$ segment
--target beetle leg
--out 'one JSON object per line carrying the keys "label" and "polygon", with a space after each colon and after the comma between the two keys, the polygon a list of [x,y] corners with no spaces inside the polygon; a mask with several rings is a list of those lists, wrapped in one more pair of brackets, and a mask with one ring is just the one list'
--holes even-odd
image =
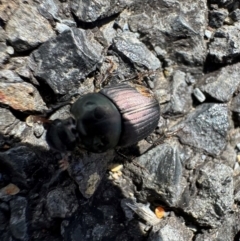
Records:
{"label": "beetle leg", "polygon": [[68,169],[69,167],[69,163],[68,159],[69,155],[68,154],[64,155],[64,156],[59,162],[58,161],[60,170],[64,171]]}

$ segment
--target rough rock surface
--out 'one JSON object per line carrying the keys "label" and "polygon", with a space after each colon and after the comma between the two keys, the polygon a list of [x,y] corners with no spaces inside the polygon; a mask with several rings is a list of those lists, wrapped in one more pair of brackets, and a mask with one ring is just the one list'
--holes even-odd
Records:
{"label": "rough rock surface", "polygon": [[238,88],[240,81],[239,77],[240,71],[240,66],[239,64],[235,64],[221,69],[220,71],[214,72],[205,76],[204,75],[203,82],[200,86],[200,89],[205,93],[209,95],[218,101],[222,102],[226,102],[229,101]]}
{"label": "rough rock surface", "polygon": [[26,4],[20,4],[20,6],[13,14],[8,21],[6,25],[6,32],[8,36],[8,39],[11,43],[15,50],[20,51],[24,51],[32,49],[36,47],[42,43],[46,41],[55,35],[53,30],[52,30],[51,26],[46,19],[41,16],[35,8]]}
{"label": "rough rock surface", "polygon": [[232,174],[233,170],[225,165],[220,163],[209,162],[201,168],[200,167],[198,178],[197,176],[196,184],[199,188],[198,193],[195,198],[192,198],[188,207],[184,211],[191,214],[191,215],[200,225],[205,226],[217,227],[221,223],[220,218],[228,214],[232,211],[234,201],[233,196],[233,181]]}
{"label": "rough rock surface", "polygon": [[210,44],[209,49],[209,54],[214,61],[218,63],[231,63],[235,58],[239,56],[240,52],[240,48],[238,43],[239,41],[240,35],[238,30],[240,22],[236,22],[235,25],[230,26],[226,25],[225,25],[220,28],[215,32],[214,37]]}
{"label": "rough rock surface", "polygon": [[46,42],[38,49],[31,54],[32,61],[31,65],[35,76],[47,82],[56,94],[65,94],[72,89],[78,87],[80,84],[80,80],[82,80],[90,73],[96,69],[96,65],[101,61],[101,52],[102,48],[100,44],[92,38],[94,37],[90,32],[80,29],[74,28],[64,32],[55,38]]}
{"label": "rough rock surface", "polygon": [[[98,241],[102,240],[121,241],[234,241],[240,239],[240,80],[239,53],[240,3],[230,0],[190,0],[180,1],[164,0],[158,1],[146,0],[96,1],[78,0],[1,0],[0,7],[0,241],[7,241]],[[105,153],[90,153],[79,144],[72,152],[52,150],[46,140],[46,131],[53,120],[69,118],[71,105],[83,95],[99,91],[106,86],[119,83],[144,86],[153,92],[160,105],[161,114],[158,125],[149,136],[130,147],[118,147]]]}
{"label": "rough rock surface", "polygon": [[2,83],[1,81],[0,86],[0,97],[1,103],[10,106],[14,109],[21,111],[41,111],[39,112],[46,110],[46,105],[43,101],[36,88],[30,84],[25,82],[9,83]]}
{"label": "rough rock surface", "polygon": [[99,19],[105,18],[120,12],[121,11],[126,7],[131,4],[132,0],[126,0],[120,1],[112,0],[108,2],[101,0],[97,2],[93,2],[85,0],[84,1],[80,2],[76,0],[71,0],[71,8],[73,12],[78,18],[80,20],[84,22],[93,22]]}
{"label": "rough rock surface", "polygon": [[226,137],[230,124],[228,118],[228,110],[226,105],[222,104],[203,104],[197,108],[194,112],[190,113],[188,117],[184,121],[180,123],[176,129],[179,128],[181,129],[176,133],[179,137],[181,142],[189,145],[203,150],[213,155],[218,155],[225,148],[226,144]]}

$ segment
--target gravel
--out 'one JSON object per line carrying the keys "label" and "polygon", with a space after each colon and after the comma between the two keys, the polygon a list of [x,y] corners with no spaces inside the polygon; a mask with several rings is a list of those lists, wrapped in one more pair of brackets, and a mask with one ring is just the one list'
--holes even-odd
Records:
{"label": "gravel", "polygon": [[[240,240],[240,169],[239,165],[240,155],[239,147],[240,139],[240,58],[240,5],[235,1],[198,0],[170,1],[133,0],[109,1],[50,0],[38,1],[2,0],[0,7],[0,240],[9,241],[77,241],[81,240],[92,241],[108,240],[115,241],[203,241],[222,240],[227,241]],[[46,141],[46,127],[49,119],[68,119],[70,106],[79,96],[98,91],[105,86],[122,82],[146,86],[153,92],[160,105],[161,117],[157,128],[151,135],[132,146],[108,151],[104,153],[91,153],[78,147],[67,155],[69,164],[60,169],[58,164],[62,157],[56,150],[51,150]],[[164,210],[161,218],[157,218],[157,210]]]}

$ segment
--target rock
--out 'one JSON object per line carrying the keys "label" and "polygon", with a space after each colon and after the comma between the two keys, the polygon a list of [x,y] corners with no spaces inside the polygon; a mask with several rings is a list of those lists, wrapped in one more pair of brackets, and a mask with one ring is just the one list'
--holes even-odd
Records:
{"label": "rock", "polygon": [[0,103],[7,105],[13,108],[14,109],[21,111],[38,111],[42,112],[47,109],[46,105],[43,101],[41,97],[36,88],[32,85],[28,83],[24,82],[9,83],[7,82],[0,82]]}
{"label": "rock", "polygon": [[0,43],[0,67],[9,60],[9,55],[7,53],[7,48],[5,44]]}
{"label": "rock", "polygon": [[72,12],[76,15],[79,20],[85,22],[93,22],[97,20],[98,19],[100,19],[111,16],[122,11],[122,10],[133,2],[132,0],[128,0],[118,1],[114,0],[110,2],[108,2],[101,0],[98,2],[94,2],[85,0],[81,2],[77,0],[71,0],[71,8]]}
{"label": "rock", "polygon": [[95,41],[91,32],[75,28],[68,31],[65,31],[55,38],[43,44],[35,51],[31,55],[32,60],[31,67],[34,71],[34,75],[47,83],[53,90],[57,94],[65,94],[80,85],[80,80],[84,79],[88,74],[95,70],[96,66],[101,60],[101,54],[102,48],[100,44]]}
{"label": "rock", "polygon": [[176,134],[180,139],[181,142],[188,145],[201,149],[213,155],[218,155],[225,148],[226,144],[226,137],[228,129],[230,125],[228,118],[228,110],[226,105],[222,104],[206,103],[208,104],[203,104],[197,107],[194,112],[190,113],[185,120],[179,123],[174,129],[179,130]]}
{"label": "rock", "polygon": [[70,27],[64,24],[58,23],[57,22],[56,27],[57,32],[61,34],[62,33],[67,30],[70,30]]}
{"label": "rock", "polygon": [[239,56],[240,52],[240,46],[239,44],[240,34],[238,30],[240,26],[240,22],[237,22],[233,25],[225,25],[218,29],[217,30],[214,35],[213,41],[210,43],[209,48],[209,57],[210,55],[212,61],[216,63],[231,63],[235,58]]}
{"label": "rock", "polygon": [[198,177],[196,179],[196,183],[198,190],[196,197],[191,197],[190,202],[188,206],[184,211],[191,215],[199,225],[204,226],[209,226],[215,228],[221,225],[221,221],[223,217],[232,211],[234,201],[233,196],[233,177],[232,179],[233,170],[229,167],[221,163],[217,162],[209,161],[201,168],[200,168]]}
{"label": "rock", "polygon": [[[158,47],[168,53],[167,57],[180,66],[194,66],[194,68],[187,71],[196,74],[197,66],[203,66],[207,52],[206,45],[203,37],[206,27],[208,19],[207,18],[207,9],[206,2],[202,0],[195,2],[188,0],[183,3],[177,2],[164,1],[160,2],[152,2],[149,5],[149,1],[142,1],[140,7],[137,2],[133,5],[134,13],[129,18],[129,26],[132,31],[137,32],[141,34],[141,40],[148,45],[154,48]],[[189,3],[191,5],[191,9],[187,7]]]}
{"label": "rock", "polygon": [[[9,63],[6,67],[9,72],[12,71],[12,75],[14,75],[14,77],[17,81],[17,77],[21,83],[21,78],[19,78],[19,76],[30,80],[31,76],[31,72],[28,66],[28,57],[14,57],[10,59]],[[10,73],[9,75],[11,76]]]}
{"label": "rock", "polygon": [[4,69],[5,70],[0,70],[0,83],[5,83],[3,82],[10,83],[14,83],[23,82],[23,80],[14,72],[12,70]]}
{"label": "rock", "polygon": [[102,26],[101,26],[100,30],[103,36],[107,43],[107,45],[111,45],[113,43],[113,39],[116,37],[117,33],[117,32],[114,28],[114,21],[112,21],[108,23]]}
{"label": "rock", "polygon": [[58,19],[59,6],[59,2],[54,0],[42,0],[38,6],[37,8],[40,14],[47,19],[51,20],[56,19]]}
{"label": "rock", "polygon": [[225,9],[216,9],[218,10],[214,10],[210,11],[209,16],[209,26],[214,28],[218,28],[222,26],[225,19],[228,15],[228,11]]}
{"label": "rock", "polygon": [[135,35],[128,33],[124,33],[119,36],[116,37],[113,41],[113,47],[115,50],[126,58],[137,67],[141,68],[145,68],[149,70],[155,70],[161,67],[161,63],[160,62],[155,55],[148,50],[147,47],[136,38]]}
{"label": "rock", "polygon": [[4,108],[0,108],[0,117],[1,115],[0,124],[0,132],[5,135],[9,135],[11,132],[11,131],[19,121],[16,118],[9,110]]}
{"label": "rock", "polygon": [[230,13],[229,16],[233,21],[240,21],[240,9],[236,9]]}
{"label": "rock", "polygon": [[213,32],[209,30],[205,30],[204,36],[208,39],[211,39],[213,34]]}
{"label": "rock", "polygon": [[21,4],[19,8],[15,11],[9,20],[6,25],[6,32],[8,35],[8,39],[13,46],[15,50],[20,52],[32,49],[44,42],[55,36],[54,32],[51,27],[47,20],[41,16],[35,8],[29,5],[25,4]]}
{"label": "rock", "polygon": [[206,98],[205,96],[199,88],[195,88],[193,91],[194,96],[196,97],[199,102],[204,102]]}
{"label": "rock", "polygon": [[18,197],[10,201],[11,214],[9,227],[14,238],[18,239],[19,240],[25,240],[25,239],[27,235],[27,219],[26,214],[27,204],[27,200],[23,197]]}
{"label": "rock", "polygon": [[232,111],[239,113],[240,111],[240,94],[237,94],[233,99],[232,97],[232,101],[230,107]]}
{"label": "rock", "polygon": [[153,228],[153,229],[150,233],[149,238],[146,240],[149,241],[191,241],[193,237],[193,232],[189,230],[190,229],[183,224],[180,220],[175,217],[170,217],[169,219],[162,221],[160,225]]}
{"label": "rock", "polygon": [[78,185],[80,191],[85,198],[90,198],[95,192],[103,177],[105,173],[107,168],[107,164],[113,159],[113,151],[107,151],[109,152],[101,153],[86,153],[88,152],[80,153],[76,153],[74,157],[73,155],[73,160],[70,165],[69,172],[70,175],[75,181]]}
{"label": "rock", "polygon": [[198,166],[203,164],[206,160],[206,155],[201,154],[197,152],[196,153],[193,157],[189,158],[186,164],[185,165],[186,168],[190,170],[196,169],[197,167]]}
{"label": "rock", "polygon": [[7,35],[5,31],[1,26],[0,29],[0,42],[5,42],[7,38]]}
{"label": "rock", "polygon": [[75,185],[67,187],[61,189],[61,187],[51,190],[47,195],[46,203],[46,207],[51,218],[65,218],[69,217],[77,210],[78,206],[77,197],[76,199],[75,192]]}
{"label": "rock", "polygon": [[8,205],[4,203],[1,203],[0,208],[0,231],[3,232],[6,228],[8,223],[8,219],[9,209]]}
{"label": "rock", "polygon": [[168,144],[162,144],[149,151],[145,154],[134,160],[141,166],[145,169],[139,173],[134,164],[130,164],[127,166],[130,171],[134,173],[134,177],[135,181],[139,180],[141,182],[142,190],[149,190],[150,193],[154,193],[159,197],[166,203],[172,206],[176,205],[180,198],[184,187],[184,183],[182,179],[182,166],[181,161],[179,155],[179,151],[176,146],[171,146]]}
{"label": "rock", "polygon": [[[217,229],[211,229],[207,231],[203,231],[203,232],[197,234],[196,237],[195,241],[210,241],[214,240],[225,241],[231,241],[236,239],[237,235],[236,236],[238,229],[239,231],[239,223],[238,225],[239,218],[236,217],[236,215],[228,215],[228,216],[224,221],[222,225]],[[236,223],[238,224],[236,227]]]}
{"label": "rock", "polygon": [[0,13],[0,19],[4,22],[6,23],[12,15],[17,9],[19,7],[20,1],[18,0],[9,1],[7,0],[3,0],[2,2],[1,0]]}
{"label": "rock", "polygon": [[225,149],[222,153],[220,157],[224,162],[224,164],[225,164],[230,167],[233,168],[234,168],[235,162],[236,164],[237,157],[236,150],[229,144],[228,144]]}
{"label": "rock", "polygon": [[225,67],[220,69],[220,71],[213,72],[203,77],[202,83],[199,87],[203,92],[209,95],[215,99],[221,102],[226,102],[230,100],[233,94],[237,89],[240,83],[239,75],[240,73],[240,64],[236,64],[234,65],[227,66]]}
{"label": "rock", "polygon": [[176,71],[173,76],[172,89],[172,93],[170,102],[167,111],[176,114],[183,114],[189,112],[190,108],[191,110],[192,102],[192,96],[191,98],[192,92],[192,86],[188,86],[185,80],[186,75],[184,72],[180,71]]}

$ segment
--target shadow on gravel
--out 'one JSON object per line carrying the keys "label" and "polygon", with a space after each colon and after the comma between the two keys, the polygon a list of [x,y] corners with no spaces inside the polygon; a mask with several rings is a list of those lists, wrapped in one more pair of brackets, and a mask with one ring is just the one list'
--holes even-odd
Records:
{"label": "shadow on gravel", "polygon": [[96,240],[109,241],[119,240],[123,241],[137,240],[135,241],[147,240],[146,234],[142,232],[137,219],[127,221],[124,213],[121,207],[121,200],[123,196],[120,189],[114,185],[105,175],[99,187],[92,197],[88,199],[84,198],[80,192],[77,185],[69,175],[67,171],[61,171],[58,166],[58,161],[60,157],[53,152],[44,150],[37,146],[21,143],[16,139],[6,139],[0,133],[0,240],[9,241],[7,240],[56,241],[60,240],[71,241],[92,241]]}

